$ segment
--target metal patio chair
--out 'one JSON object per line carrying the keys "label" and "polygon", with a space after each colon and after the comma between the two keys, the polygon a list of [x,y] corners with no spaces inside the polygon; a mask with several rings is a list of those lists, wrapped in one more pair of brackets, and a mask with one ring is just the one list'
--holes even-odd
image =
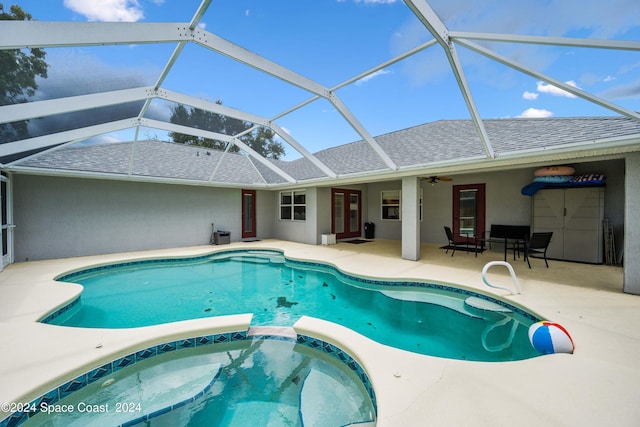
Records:
{"label": "metal patio chair", "polygon": [[530,269],[531,265],[529,259],[530,255],[541,254],[545,262],[546,267],[548,268],[547,255],[547,250],[551,240],[553,232],[540,232],[536,233],[532,233],[530,238],[525,241],[524,254],[524,258],[527,262]]}

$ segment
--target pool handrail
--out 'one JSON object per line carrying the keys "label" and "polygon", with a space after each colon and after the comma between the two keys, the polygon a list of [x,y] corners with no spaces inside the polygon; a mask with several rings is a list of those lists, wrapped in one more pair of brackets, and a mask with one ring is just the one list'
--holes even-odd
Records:
{"label": "pool handrail", "polygon": [[[512,266],[508,262],[502,261],[490,261],[483,267],[481,275],[484,283],[488,286],[494,288],[505,290],[513,294],[521,294],[520,286]],[[488,269],[495,265],[500,265],[504,266],[508,269],[515,286],[515,292],[509,288],[497,285],[491,284],[488,280],[486,276]]]}

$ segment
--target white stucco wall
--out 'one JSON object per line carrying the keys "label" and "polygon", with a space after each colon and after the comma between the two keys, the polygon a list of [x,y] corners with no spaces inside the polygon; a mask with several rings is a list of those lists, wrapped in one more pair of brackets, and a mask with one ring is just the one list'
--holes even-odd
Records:
{"label": "white stucco wall", "polygon": [[[433,186],[425,180],[421,183],[423,198],[423,219],[420,225],[421,242],[430,243],[447,243],[443,227],[451,226],[453,202],[453,185],[459,185],[484,183],[486,187],[486,228],[490,227],[491,223],[515,224],[530,224],[530,197],[520,195],[521,188],[532,180],[533,171],[505,171],[492,173],[474,174],[455,176],[452,181],[440,181]],[[386,190],[400,190],[402,186],[402,180],[369,184],[369,193],[370,197],[368,201],[370,220],[376,224],[376,237],[391,239],[400,239],[402,225],[400,221],[382,220],[380,212],[380,192]]]}
{"label": "white stucco wall", "polygon": [[313,188],[301,189],[295,191],[305,191],[306,195],[306,218],[304,221],[280,220],[280,191],[273,191],[272,198],[275,202],[271,212],[273,224],[273,237],[278,239],[310,244],[318,244],[319,234],[317,220],[317,210],[318,188]]}
{"label": "white stucco wall", "polygon": [[[241,190],[168,184],[21,175],[13,175],[15,239],[15,260],[20,261],[193,245],[208,244],[212,222],[220,229],[231,231],[231,241],[241,240]],[[420,225],[420,242],[446,243],[443,226],[452,224],[452,185],[484,183],[486,187],[486,228],[493,223],[516,224],[530,224],[531,199],[520,194],[521,188],[532,180],[535,167],[519,170],[453,176],[453,181],[442,181],[433,186],[424,180],[420,184],[423,194],[423,219]],[[279,216],[279,190],[257,190],[257,235],[259,239],[274,238],[310,244],[321,244],[321,235],[331,230],[331,187],[310,187],[305,189],[307,196],[307,221],[280,221]],[[576,164],[577,173],[602,173],[607,175],[605,214],[614,226],[618,251],[622,253],[624,242],[625,160],[620,159]],[[343,186],[362,191],[362,221],[375,223],[375,238],[401,240],[402,222],[381,220],[381,191],[402,189],[401,179],[367,184]]]}
{"label": "white stucco wall", "polygon": [[402,232],[402,225],[400,220],[383,220],[381,210],[381,192],[391,190],[402,190],[402,180],[395,180],[389,181],[372,183],[368,185],[366,202],[367,210],[367,214],[363,222],[372,222],[375,226],[375,238],[400,240]]}
{"label": "white stucco wall", "polygon": [[[241,214],[241,194],[239,189],[222,189],[202,187],[102,180],[14,175],[15,260],[19,261],[58,258],[75,256],[194,245],[208,244],[211,231],[211,224],[215,223],[217,229],[230,230],[232,240],[240,240]],[[258,222],[258,231],[269,226]]]}
{"label": "white stucco wall", "polygon": [[[423,220],[420,225],[421,241],[428,243],[447,243],[443,227],[452,225],[453,185],[459,185],[485,183],[486,193],[486,230],[490,228],[491,224],[531,224],[531,197],[521,195],[521,188],[533,181],[535,167],[516,170],[489,172],[453,176],[453,181],[440,181],[434,185],[422,180],[423,204]],[[596,173],[607,175],[607,187],[605,195],[605,215],[614,227],[617,248],[618,252],[622,251],[624,232],[624,182],[625,176],[623,159],[580,163],[575,165],[576,174]],[[368,221],[376,223],[376,237],[388,239],[400,239],[402,227],[401,221],[381,220],[380,193],[385,190],[401,190],[402,180],[395,180],[369,184],[367,193]]]}

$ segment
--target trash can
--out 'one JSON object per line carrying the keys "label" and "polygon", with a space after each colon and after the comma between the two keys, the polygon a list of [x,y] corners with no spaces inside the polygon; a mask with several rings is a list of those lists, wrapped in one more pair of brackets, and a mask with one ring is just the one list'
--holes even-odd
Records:
{"label": "trash can", "polygon": [[364,228],[365,238],[367,239],[371,239],[375,238],[375,224],[373,223],[369,223],[369,222],[364,224]]}
{"label": "trash can", "polygon": [[228,231],[218,231],[214,232],[214,244],[218,245],[229,244],[230,244],[230,232]]}

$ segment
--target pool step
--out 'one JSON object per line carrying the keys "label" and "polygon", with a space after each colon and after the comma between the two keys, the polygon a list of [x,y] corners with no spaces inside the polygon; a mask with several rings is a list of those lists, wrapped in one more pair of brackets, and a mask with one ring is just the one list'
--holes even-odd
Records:
{"label": "pool step", "polygon": [[297,334],[293,327],[277,326],[254,326],[249,328],[246,336],[280,336],[288,338],[297,339]]}
{"label": "pool step", "polygon": [[433,293],[413,291],[379,291],[386,296],[397,300],[419,302],[443,306],[462,314],[473,318],[482,319],[482,317],[468,310],[465,302],[461,299]]}
{"label": "pool step", "polygon": [[250,256],[235,256],[230,258],[232,262],[233,261],[248,263],[262,264],[266,264],[270,263],[268,258],[248,255]]}
{"label": "pool step", "polygon": [[89,403],[100,402],[101,405],[108,405],[109,411],[99,410],[92,412],[84,412],[40,414],[35,416],[42,418],[44,415],[46,425],[63,425],[67,426],[130,425],[137,424],[166,413],[204,397],[216,381],[221,371],[221,363],[211,361],[207,354],[196,358],[191,358],[187,366],[183,360],[173,360],[136,371],[135,365],[116,372],[88,386],[81,392],[91,396]]}
{"label": "pool step", "polygon": [[337,378],[318,370],[311,370],[304,380],[300,394],[300,417],[304,426],[374,426],[375,414],[361,410],[366,406],[358,398],[359,394],[353,390],[347,389]]}
{"label": "pool step", "polygon": [[298,419],[298,407],[277,402],[259,401],[240,401],[233,404],[227,408],[224,418],[218,425],[229,426],[272,426],[297,425]]}
{"label": "pool step", "polygon": [[285,264],[286,260],[282,256],[261,254],[248,254],[246,255],[238,255],[230,256],[229,258],[231,261],[248,263],[261,264]]}
{"label": "pool step", "polygon": [[505,313],[510,313],[513,311],[506,307],[501,305],[482,298],[474,297],[469,297],[465,300],[465,304],[476,309],[487,311]]}

